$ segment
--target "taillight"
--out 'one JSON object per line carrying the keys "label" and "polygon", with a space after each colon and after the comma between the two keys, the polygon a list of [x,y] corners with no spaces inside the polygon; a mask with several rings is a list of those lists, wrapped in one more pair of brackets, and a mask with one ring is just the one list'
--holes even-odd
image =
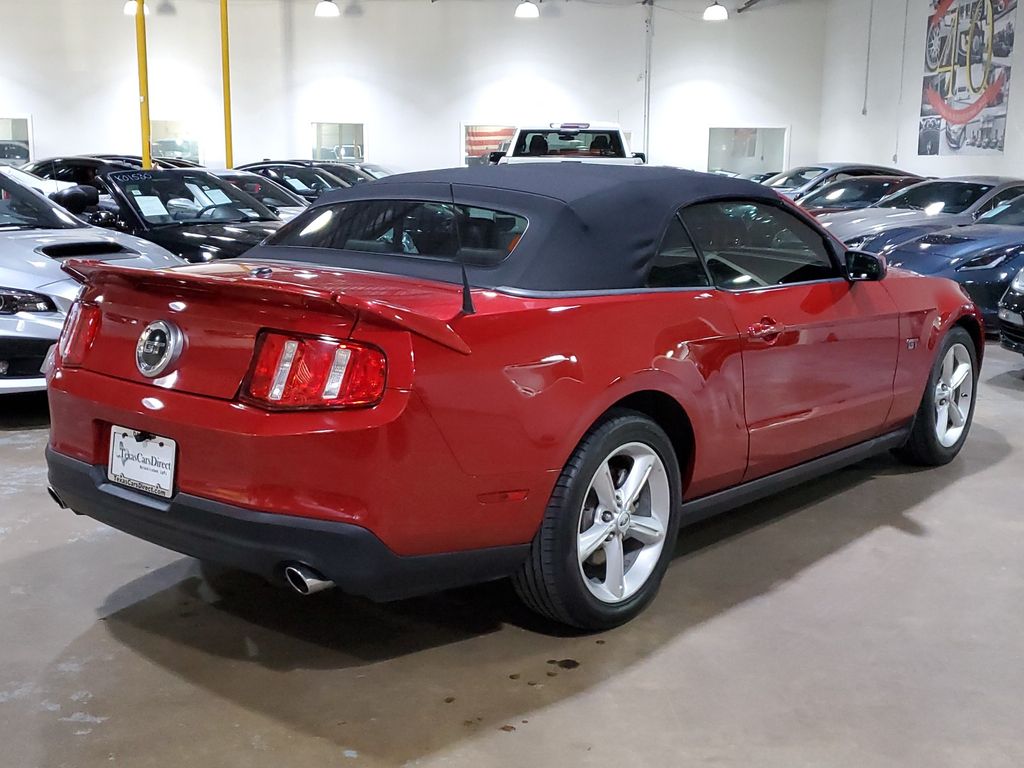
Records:
{"label": "taillight", "polygon": [[77,367],[81,365],[87,352],[91,347],[99,333],[101,321],[101,312],[99,306],[77,302],[72,307],[66,320],[58,344],[58,351],[61,365],[65,367]]}
{"label": "taillight", "polygon": [[265,330],[258,336],[253,364],[242,389],[243,399],[265,408],[274,409],[344,408],[375,405],[381,398],[385,390],[387,365],[384,353],[377,348],[359,343],[320,337],[309,337]]}

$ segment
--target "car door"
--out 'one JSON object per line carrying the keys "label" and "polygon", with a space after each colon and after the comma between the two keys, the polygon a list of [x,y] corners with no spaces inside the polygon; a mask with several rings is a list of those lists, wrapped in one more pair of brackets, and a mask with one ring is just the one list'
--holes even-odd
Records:
{"label": "car door", "polygon": [[744,201],[723,201],[687,207],[681,214],[716,287],[722,292],[740,333],[744,371],[744,409],[749,438],[749,457],[745,480],[769,474],[880,434],[892,403],[899,331],[897,306],[879,282],[849,282],[832,244],[822,232],[780,204]]}

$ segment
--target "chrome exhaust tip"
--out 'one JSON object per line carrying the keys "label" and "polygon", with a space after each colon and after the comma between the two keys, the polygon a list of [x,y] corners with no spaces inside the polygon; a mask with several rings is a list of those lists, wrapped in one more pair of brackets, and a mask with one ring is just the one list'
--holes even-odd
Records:
{"label": "chrome exhaust tip", "polygon": [[51,486],[47,486],[47,490],[48,494],[53,501],[62,509],[68,509],[68,507],[57,493]]}
{"label": "chrome exhaust tip", "polygon": [[322,574],[307,566],[297,563],[293,563],[284,567],[284,575],[287,582],[299,594],[306,596],[335,587],[334,582],[324,578]]}

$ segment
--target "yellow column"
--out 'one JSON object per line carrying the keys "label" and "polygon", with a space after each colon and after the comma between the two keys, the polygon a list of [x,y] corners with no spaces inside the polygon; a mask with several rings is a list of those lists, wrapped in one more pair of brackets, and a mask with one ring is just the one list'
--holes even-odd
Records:
{"label": "yellow column", "polygon": [[232,122],[230,70],[228,0],[220,0],[221,24],[223,99],[226,159],[226,167],[232,168],[234,164],[233,157]]}
{"label": "yellow column", "polygon": [[140,113],[142,144],[142,155],[143,167],[147,169],[152,168],[151,145],[151,131],[149,105],[148,62],[144,0],[138,0],[135,17],[140,101]]}

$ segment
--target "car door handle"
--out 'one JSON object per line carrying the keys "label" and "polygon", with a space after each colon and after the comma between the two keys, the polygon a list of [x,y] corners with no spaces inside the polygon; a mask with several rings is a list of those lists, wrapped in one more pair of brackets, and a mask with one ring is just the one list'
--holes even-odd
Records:
{"label": "car door handle", "polygon": [[773,318],[765,317],[759,321],[754,323],[748,327],[747,332],[750,337],[766,340],[772,340],[777,337],[785,330],[784,326],[778,323]]}

